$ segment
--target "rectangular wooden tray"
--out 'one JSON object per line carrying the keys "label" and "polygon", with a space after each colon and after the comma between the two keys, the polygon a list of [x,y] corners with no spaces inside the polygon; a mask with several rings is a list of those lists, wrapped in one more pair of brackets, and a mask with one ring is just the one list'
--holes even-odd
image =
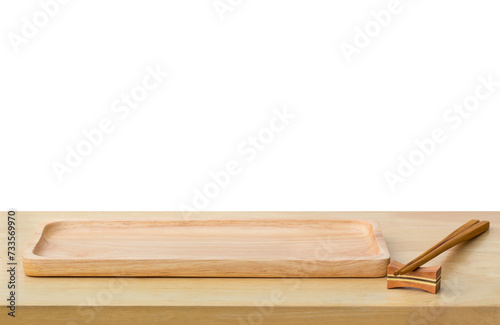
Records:
{"label": "rectangular wooden tray", "polygon": [[24,273],[31,276],[83,276],[186,277],[381,277],[386,275],[389,254],[381,232],[376,225],[367,222],[344,220],[235,220],[143,221],[98,221],[74,220],[48,221],[39,225],[23,256]]}

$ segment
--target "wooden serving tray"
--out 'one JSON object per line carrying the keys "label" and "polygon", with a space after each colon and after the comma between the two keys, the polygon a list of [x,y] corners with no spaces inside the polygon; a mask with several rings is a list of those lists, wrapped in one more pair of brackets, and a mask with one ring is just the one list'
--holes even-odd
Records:
{"label": "wooden serving tray", "polygon": [[253,220],[237,220],[143,221],[106,221],[74,220],[50,221],[40,224],[24,254],[23,263],[25,274],[32,276],[79,276],[188,277],[379,277],[386,276],[389,254],[381,232],[378,227],[367,222],[343,220]]}

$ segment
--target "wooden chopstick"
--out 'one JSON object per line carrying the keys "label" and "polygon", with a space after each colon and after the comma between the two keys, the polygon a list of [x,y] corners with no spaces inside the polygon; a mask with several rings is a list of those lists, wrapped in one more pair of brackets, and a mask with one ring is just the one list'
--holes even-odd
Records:
{"label": "wooden chopstick", "polygon": [[481,221],[473,225],[460,232],[453,237],[449,239],[439,246],[416,261],[407,266],[402,268],[396,275],[400,275],[414,270],[440,254],[445,251],[458,244],[473,238],[479,235],[488,230],[490,225],[489,221]]}
{"label": "wooden chopstick", "polygon": [[396,275],[400,274],[401,270],[407,267],[413,263],[417,261],[434,250],[441,245],[461,232],[466,229],[475,224],[479,222],[479,220],[473,219],[472,219],[460,227],[455,230],[447,236],[442,240],[427,250],[411,261],[407,263],[393,273]]}

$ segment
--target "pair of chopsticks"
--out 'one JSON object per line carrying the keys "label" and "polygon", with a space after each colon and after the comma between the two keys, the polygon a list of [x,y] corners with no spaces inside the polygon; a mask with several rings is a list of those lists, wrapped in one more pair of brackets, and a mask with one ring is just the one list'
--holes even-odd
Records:
{"label": "pair of chopsticks", "polygon": [[481,221],[473,219],[463,225],[451,233],[437,244],[427,250],[419,256],[403,266],[394,272],[394,275],[401,275],[414,270],[445,251],[458,244],[473,238],[481,234],[489,229],[489,221]]}

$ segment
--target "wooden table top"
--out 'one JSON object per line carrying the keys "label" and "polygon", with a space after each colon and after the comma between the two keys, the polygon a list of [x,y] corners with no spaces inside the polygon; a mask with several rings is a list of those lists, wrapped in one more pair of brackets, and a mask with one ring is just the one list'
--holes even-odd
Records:
{"label": "wooden table top", "polygon": [[[187,215],[181,212],[17,212],[17,305],[16,318],[8,317],[6,307],[0,316],[1,322],[25,324],[45,323],[52,324],[138,324],[142,323],[195,324],[311,324],[319,323],[382,324],[499,324],[500,318],[500,212],[194,212]],[[346,219],[378,222],[393,260],[405,263],[418,255],[470,219],[490,220],[490,230],[473,240],[455,247],[430,262],[425,266],[443,265],[441,291],[435,295],[412,289],[386,289],[386,278],[329,278],[325,279],[303,278],[283,279],[261,278],[117,278],[27,277],[22,270],[21,254],[40,222],[52,219],[186,219],[243,218]],[[10,291],[7,287],[9,272],[0,272],[0,288],[3,304]],[[6,238],[4,234],[0,246],[2,267],[7,268]],[[5,221],[0,224],[0,233],[7,234],[7,212],[3,212]]]}

